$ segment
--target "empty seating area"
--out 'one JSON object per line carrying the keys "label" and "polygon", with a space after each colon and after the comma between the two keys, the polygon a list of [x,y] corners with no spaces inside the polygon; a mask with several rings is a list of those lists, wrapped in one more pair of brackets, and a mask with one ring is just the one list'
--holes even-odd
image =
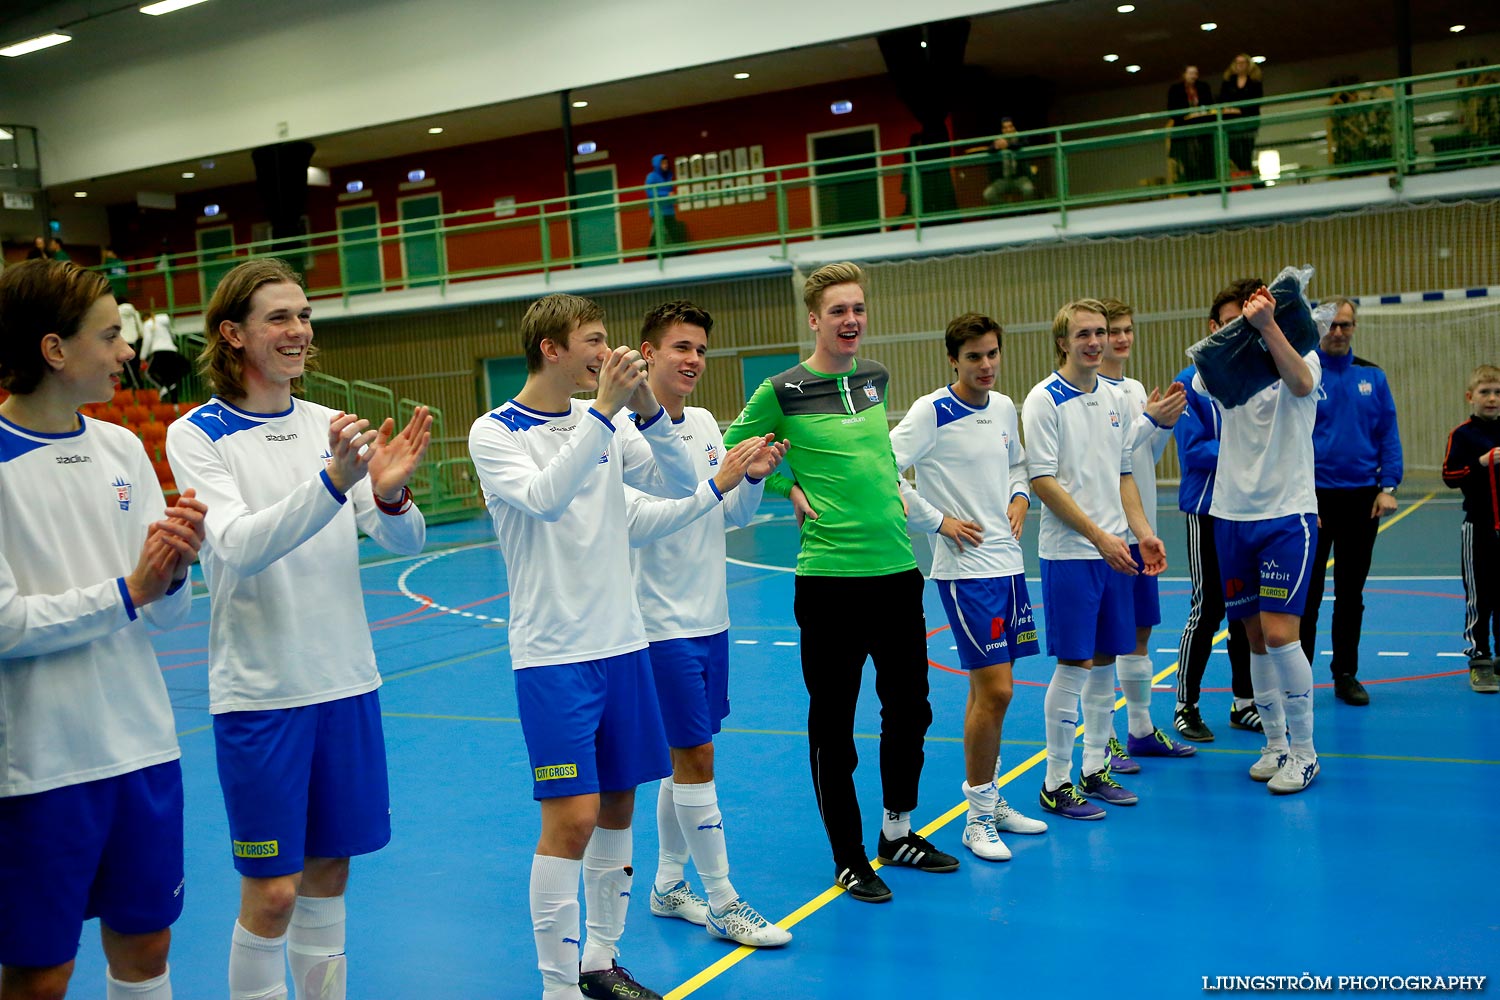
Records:
{"label": "empty seating area", "polygon": [[166,458],[165,447],[166,431],[171,422],[194,407],[195,403],[162,403],[157,389],[123,389],[118,389],[110,402],[85,405],[81,410],[83,414],[92,418],[124,426],[140,437],[164,491],[173,495],[177,490]]}

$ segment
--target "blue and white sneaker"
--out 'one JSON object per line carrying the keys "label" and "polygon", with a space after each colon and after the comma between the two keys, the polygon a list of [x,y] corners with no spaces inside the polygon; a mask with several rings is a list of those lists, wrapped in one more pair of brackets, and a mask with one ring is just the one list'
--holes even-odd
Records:
{"label": "blue and white sneaker", "polygon": [[999,797],[994,813],[994,824],[997,831],[1025,835],[1036,835],[1047,832],[1048,827],[1045,822],[1025,816],[1009,804],[1004,797]]}
{"label": "blue and white sneaker", "polygon": [[681,919],[700,926],[705,926],[708,918],[708,904],[691,889],[685,881],[680,880],[663,894],[653,885],[650,897],[650,912],[656,916]]}
{"label": "blue and white sneaker", "polygon": [[1071,819],[1084,820],[1100,820],[1105,818],[1105,809],[1085,799],[1071,782],[1065,782],[1054,791],[1048,791],[1044,786],[1040,794],[1040,804],[1043,810]]}
{"label": "blue and white sneaker", "polygon": [[1249,776],[1255,781],[1266,782],[1276,775],[1289,756],[1289,749],[1283,745],[1268,745],[1263,748],[1257,761],[1249,768]]}
{"label": "blue and white sneaker", "polygon": [[1175,741],[1159,728],[1153,728],[1152,733],[1143,737],[1129,736],[1127,743],[1129,754],[1139,757],[1160,757],[1177,758],[1196,755],[1196,747]]}
{"label": "blue and white sneaker", "polygon": [[981,859],[994,862],[1010,861],[1011,852],[1000,837],[995,826],[995,818],[991,813],[968,817],[962,836],[962,844]]}
{"label": "blue and white sneaker", "polygon": [[1137,804],[1138,796],[1121,786],[1113,777],[1107,766],[1091,774],[1082,775],[1078,791],[1085,796],[1099,799],[1111,805],[1128,806]]}
{"label": "blue and white sneaker", "polygon": [[1139,764],[1133,760],[1125,746],[1121,744],[1116,735],[1112,733],[1107,742],[1107,757],[1106,764],[1114,773],[1129,774],[1138,773],[1141,769]]}
{"label": "blue and white sneaker", "polygon": [[789,943],[793,936],[789,932],[770,922],[742,899],[736,898],[721,915],[709,907],[707,913],[707,930],[710,936],[751,947],[779,947]]}
{"label": "blue and white sneaker", "polygon": [[1281,767],[1274,776],[1268,780],[1268,789],[1275,794],[1289,794],[1302,791],[1310,784],[1320,771],[1319,761],[1315,753],[1294,750],[1286,756]]}

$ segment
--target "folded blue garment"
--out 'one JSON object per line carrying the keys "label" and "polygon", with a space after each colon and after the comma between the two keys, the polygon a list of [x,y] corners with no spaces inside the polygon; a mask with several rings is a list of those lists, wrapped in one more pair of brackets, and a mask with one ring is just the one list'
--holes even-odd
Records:
{"label": "folded blue garment", "polygon": [[[1281,376],[1259,333],[1239,316],[1186,350],[1210,394],[1226,409],[1242,405],[1257,393],[1280,380]],[[1268,288],[1276,301],[1275,321],[1300,356],[1318,346],[1321,333],[1303,291],[1312,268],[1285,268]]]}

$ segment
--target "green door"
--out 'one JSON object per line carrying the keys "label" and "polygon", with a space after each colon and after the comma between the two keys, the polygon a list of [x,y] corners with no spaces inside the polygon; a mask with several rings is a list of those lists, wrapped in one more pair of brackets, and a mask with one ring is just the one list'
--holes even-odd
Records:
{"label": "green door", "polygon": [[485,390],[484,410],[490,410],[513,398],[524,386],[527,376],[525,357],[504,357],[484,360],[484,374]]}
{"label": "green door", "polygon": [[813,166],[813,174],[819,178],[816,187],[817,225],[824,230],[833,230],[832,235],[849,235],[879,231],[879,226],[851,229],[851,223],[878,222],[881,217],[879,198],[879,180],[875,174],[878,163],[874,130],[862,130],[812,137],[812,153],[814,161],[841,158],[840,162]]}
{"label": "green door", "polygon": [[233,226],[220,226],[208,229],[201,229],[196,233],[198,252],[201,301],[206,306],[222,277],[238,263],[228,248],[234,244]]}
{"label": "green door", "polygon": [[338,225],[343,234],[340,238],[339,249],[342,283],[346,291],[356,294],[382,291],[381,249],[376,240],[378,236],[378,208],[375,204],[342,207],[338,211]]}
{"label": "green door", "polygon": [[745,356],[740,357],[745,400],[748,401],[754,392],[765,379],[788,369],[797,364],[801,359],[798,353],[776,353]]}
{"label": "green door", "polygon": [[580,266],[589,266],[618,263],[619,245],[615,167],[605,167],[575,171],[577,196],[575,206],[579,211],[573,218],[573,234],[574,254]]}
{"label": "green door", "polygon": [[399,204],[402,238],[402,255],[407,287],[428,286],[441,283],[441,276],[445,269],[440,224],[436,218],[441,212],[441,196],[435,193],[402,199]]}

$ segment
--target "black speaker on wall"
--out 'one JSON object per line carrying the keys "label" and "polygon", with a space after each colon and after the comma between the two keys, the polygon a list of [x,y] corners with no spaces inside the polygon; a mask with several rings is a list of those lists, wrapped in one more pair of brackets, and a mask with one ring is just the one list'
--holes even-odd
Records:
{"label": "black speaker on wall", "polygon": [[272,237],[276,239],[306,235],[302,219],[306,215],[308,187],[307,172],[315,147],[309,141],[294,141],[255,148],[251,154],[256,171],[257,187],[266,217],[271,225]]}

